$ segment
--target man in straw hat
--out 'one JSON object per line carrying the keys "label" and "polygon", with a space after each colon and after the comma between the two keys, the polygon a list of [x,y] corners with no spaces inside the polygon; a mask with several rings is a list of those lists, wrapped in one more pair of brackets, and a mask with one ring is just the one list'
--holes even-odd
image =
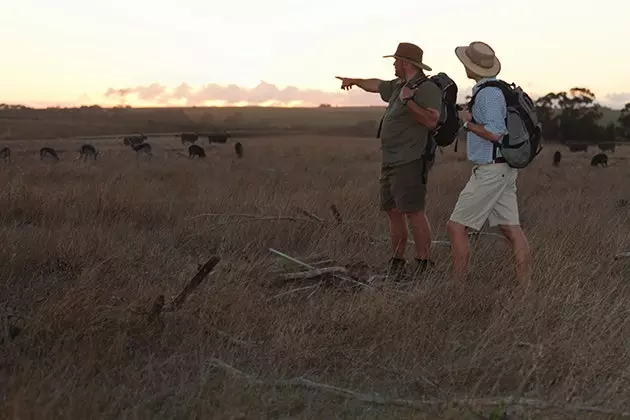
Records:
{"label": "man in straw hat", "polygon": [[466,226],[479,231],[487,220],[491,226],[498,226],[502,233],[510,242],[516,262],[516,274],[521,285],[526,289],[529,285],[529,264],[530,254],[528,242],[520,226],[516,192],[516,182],[518,170],[509,166],[493,143],[501,140],[504,135],[508,133],[506,125],[507,108],[505,99],[500,88],[489,86],[479,90],[481,83],[495,79],[501,69],[501,64],[494,51],[488,44],[481,42],[473,42],[466,46],[457,47],[454,52],[465,68],[468,77],[476,82],[472,90],[475,99],[471,110],[460,111],[460,117],[467,132],[467,157],[474,164],[470,179],[460,194],[447,226],[451,244],[455,278],[466,281],[469,251]]}
{"label": "man in straw hat", "polygon": [[394,57],[395,79],[391,80],[346,78],[336,77],[342,81],[341,89],[349,90],[355,85],[368,92],[379,93],[382,99],[388,103],[379,130],[382,148],[382,161],[380,181],[380,209],[387,212],[389,222],[391,243],[393,250],[389,270],[397,281],[400,277],[406,264],[404,254],[407,241],[407,219],[410,225],[415,244],[415,266],[414,275],[423,271],[430,265],[431,230],[425,212],[425,206],[428,172],[431,166],[434,147],[431,132],[437,125],[442,107],[442,91],[434,82],[417,84],[427,78],[423,70],[432,71],[430,67],[423,62],[423,50],[416,45],[409,43],[400,43],[394,54],[383,57]]}

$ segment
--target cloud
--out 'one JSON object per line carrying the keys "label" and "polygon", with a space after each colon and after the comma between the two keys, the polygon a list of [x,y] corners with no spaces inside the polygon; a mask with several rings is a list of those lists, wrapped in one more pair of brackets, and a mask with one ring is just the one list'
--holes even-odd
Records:
{"label": "cloud", "polygon": [[189,106],[202,105],[219,102],[230,105],[247,103],[249,105],[269,105],[284,106],[294,104],[302,106],[317,106],[323,103],[340,106],[386,106],[378,94],[365,92],[356,87],[349,91],[330,92],[316,89],[302,89],[292,86],[280,88],[273,84],[262,81],[252,89],[233,84],[221,85],[213,83],[205,84],[195,88],[185,83],[170,89],[163,85],[155,83],[149,85],[123,88],[108,88],[104,96],[123,102],[134,99],[150,105],[165,105],[174,102]]}

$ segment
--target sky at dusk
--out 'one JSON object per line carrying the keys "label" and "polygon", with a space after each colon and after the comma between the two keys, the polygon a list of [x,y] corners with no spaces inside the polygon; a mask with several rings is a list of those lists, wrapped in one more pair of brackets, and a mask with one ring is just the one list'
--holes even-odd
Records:
{"label": "sky at dusk", "polygon": [[455,0],[443,3],[399,0],[385,8],[386,3],[366,0],[318,1],[277,0],[257,1],[178,0],[125,0],[93,1],[63,0],[23,0],[4,3],[0,8],[0,32],[4,59],[0,68],[0,102],[36,106],[114,105],[151,106],[182,105],[238,105],[315,106],[324,103],[341,106],[384,105],[378,96],[354,88],[351,92],[341,91],[336,76],[393,79],[393,59],[381,56],[393,53],[399,42],[414,42],[425,50],[425,62],[436,72],[445,71],[459,84],[462,100],[472,86],[454,52],[454,48],[478,40],[491,44],[502,63],[501,78],[521,84],[533,97],[578,86],[590,88],[602,104],[618,109],[630,100],[630,50],[626,44],[630,36],[630,2],[607,0],[592,2],[530,0],[526,2],[488,0],[480,4]]}

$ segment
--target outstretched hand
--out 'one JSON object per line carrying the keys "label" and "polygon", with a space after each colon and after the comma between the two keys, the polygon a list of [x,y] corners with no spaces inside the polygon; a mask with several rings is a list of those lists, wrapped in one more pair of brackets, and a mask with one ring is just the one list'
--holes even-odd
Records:
{"label": "outstretched hand", "polygon": [[341,88],[341,89],[345,90],[349,90],[356,84],[356,80],[351,78],[347,78],[338,76],[336,76],[336,78],[342,81]]}

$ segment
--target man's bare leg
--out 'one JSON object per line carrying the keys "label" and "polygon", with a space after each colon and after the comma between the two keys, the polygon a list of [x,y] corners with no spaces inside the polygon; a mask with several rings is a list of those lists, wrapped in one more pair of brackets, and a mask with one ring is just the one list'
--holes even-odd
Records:
{"label": "man's bare leg", "polygon": [[499,227],[502,233],[510,243],[515,260],[516,272],[516,276],[521,286],[525,291],[529,288],[531,280],[530,273],[530,250],[528,242],[522,229],[519,225],[500,225]]}
{"label": "man's bare leg", "polygon": [[456,280],[463,282],[467,282],[467,272],[469,256],[469,247],[468,238],[465,226],[459,223],[450,220],[447,224],[447,231],[450,239],[453,262],[453,274]]}
{"label": "man's bare leg", "polygon": [[387,213],[389,221],[391,245],[392,245],[393,257],[399,259],[404,259],[405,249],[407,241],[407,227],[403,213],[396,209],[389,209]]}
{"label": "man's bare leg", "polygon": [[418,211],[416,212],[407,213],[407,218],[408,218],[413,238],[414,238],[416,254],[416,258],[420,260],[430,260],[431,243],[432,241],[431,234],[432,236],[430,225],[427,217],[425,211]]}

